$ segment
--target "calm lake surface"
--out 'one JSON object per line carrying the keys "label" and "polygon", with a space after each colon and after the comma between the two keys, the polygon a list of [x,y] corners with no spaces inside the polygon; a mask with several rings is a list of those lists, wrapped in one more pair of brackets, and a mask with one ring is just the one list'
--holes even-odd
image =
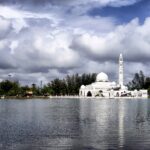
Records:
{"label": "calm lake surface", "polygon": [[140,150],[150,150],[150,100],[147,99],[143,100],[132,100],[128,99],[114,100],[108,100],[78,99],[51,99],[47,100],[0,100],[0,149],[3,150],[96,150],[119,149]]}

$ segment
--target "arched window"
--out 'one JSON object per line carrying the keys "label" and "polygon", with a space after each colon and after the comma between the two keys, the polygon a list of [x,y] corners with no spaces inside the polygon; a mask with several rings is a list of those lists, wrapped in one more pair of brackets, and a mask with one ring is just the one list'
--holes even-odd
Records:
{"label": "arched window", "polygon": [[117,97],[119,97],[119,93],[117,91],[116,96]]}
{"label": "arched window", "polygon": [[102,97],[104,97],[103,92],[101,89],[99,92],[99,96]]}
{"label": "arched window", "polygon": [[99,92],[100,94],[104,92],[102,91],[101,89]]}
{"label": "arched window", "polygon": [[92,93],[89,91],[88,90],[87,97],[92,97]]}

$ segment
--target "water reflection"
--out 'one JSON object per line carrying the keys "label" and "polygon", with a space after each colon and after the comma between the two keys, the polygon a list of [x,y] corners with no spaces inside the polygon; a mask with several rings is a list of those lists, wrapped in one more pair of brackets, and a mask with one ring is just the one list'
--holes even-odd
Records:
{"label": "water reflection", "polygon": [[116,149],[118,149],[118,147],[123,147],[124,143],[124,114],[125,108],[124,110],[124,105],[123,101],[121,102],[113,100],[112,101],[104,100],[99,101],[99,100],[93,102],[92,100],[88,101],[81,101],[80,104],[81,109],[80,112],[80,118],[82,121],[82,127],[83,135],[81,136],[86,137],[88,137],[88,139],[86,138],[85,145],[91,146],[97,149],[109,149],[110,147]]}
{"label": "water reflection", "polygon": [[62,99],[54,100],[30,100],[20,101],[14,100],[8,101],[4,100],[0,101],[0,149],[13,150],[22,150],[26,149],[35,150],[45,150],[50,149],[55,150],[64,150],[68,149],[75,150],[80,149],[84,150],[91,149],[89,150],[110,149],[134,149],[138,150],[143,149],[149,149],[150,145],[150,100],[97,100],[89,99],[85,100],[75,99],[70,99],[66,100]]}
{"label": "water reflection", "polygon": [[137,101],[137,106],[136,121],[136,125],[138,129],[142,129],[142,127],[146,121],[146,120],[147,106],[146,108],[147,104],[147,101],[143,103],[143,101]]}
{"label": "water reflection", "polygon": [[146,119],[147,117],[148,124],[150,124],[150,101],[147,101],[147,106],[146,104],[147,108],[147,114]]}
{"label": "water reflection", "polygon": [[124,145],[124,139],[125,141],[124,137],[125,139],[124,134],[124,123],[125,111],[125,107],[124,103],[125,101],[124,100],[120,100],[119,103],[118,117],[119,119],[118,118],[119,124],[118,122],[119,126],[118,129],[119,127],[118,131],[119,129],[119,146],[121,149]]}

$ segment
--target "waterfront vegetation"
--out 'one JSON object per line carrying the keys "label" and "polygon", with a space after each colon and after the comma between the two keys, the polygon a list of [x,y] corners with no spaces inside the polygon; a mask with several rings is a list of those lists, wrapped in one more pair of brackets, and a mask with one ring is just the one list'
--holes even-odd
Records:
{"label": "waterfront vegetation", "polygon": [[[27,86],[23,86],[17,81],[13,81],[7,80],[0,82],[0,95],[9,96],[21,97],[32,96],[30,97],[38,96],[59,95],[57,96],[64,95],[78,95],[80,86],[83,85],[87,85],[93,83],[91,82],[95,82],[96,77],[96,73],[92,73],[94,74],[87,74],[77,75],[79,74],[71,75],[72,76],[67,75],[64,79],[61,79],[57,78],[53,80],[46,85],[45,85],[42,87],[37,86],[36,84],[32,84],[31,86],[25,85]],[[141,70],[140,72],[135,74],[133,80],[128,83],[127,85],[130,90],[148,89],[148,93],[150,96],[150,77],[145,77],[145,76]]]}
{"label": "waterfront vegetation", "polygon": [[148,90],[148,94],[150,97],[150,77],[146,77],[142,71],[138,72],[140,73],[135,73],[133,80],[128,83],[127,85],[129,89],[129,90],[133,90],[137,89],[138,90],[143,89],[147,89]]}
{"label": "waterfront vegetation", "polygon": [[37,86],[36,84],[32,84],[31,86],[25,85],[27,86],[23,86],[17,81],[13,81],[7,80],[0,82],[0,95],[8,96],[12,96],[25,97],[28,95],[33,97],[34,96],[41,96],[56,95],[60,96],[61,95],[78,95],[79,91],[79,89],[82,84],[87,85],[95,81],[96,77],[96,74],[94,73],[92,74],[84,74],[80,75],[76,74],[71,76],[67,75],[64,79],[61,79],[57,78],[53,80],[46,85],[45,85],[42,87]]}

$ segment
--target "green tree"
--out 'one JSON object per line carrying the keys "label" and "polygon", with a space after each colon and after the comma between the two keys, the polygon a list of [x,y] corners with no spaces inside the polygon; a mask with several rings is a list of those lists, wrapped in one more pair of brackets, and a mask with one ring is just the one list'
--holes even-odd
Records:
{"label": "green tree", "polygon": [[134,77],[132,81],[127,84],[129,85],[127,85],[130,90],[134,90],[135,89],[139,90],[140,89],[144,89],[145,87],[145,77],[142,71],[138,72],[140,73],[135,73]]}
{"label": "green tree", "polygon": [[21,96],[25,96],[26,94],[26,92],[30,90],[30,88],[27,84],[26,86],[21,86],[20,89],[20,94]]}
{"label": "green tree", "polygon": [[6,80],[4,82],[3,80],[0,84],[0,95],[13,96],[14,96],[18,95],[20,91],[20,87],[19,82],[15,81],[11,82],[13,81]]}

